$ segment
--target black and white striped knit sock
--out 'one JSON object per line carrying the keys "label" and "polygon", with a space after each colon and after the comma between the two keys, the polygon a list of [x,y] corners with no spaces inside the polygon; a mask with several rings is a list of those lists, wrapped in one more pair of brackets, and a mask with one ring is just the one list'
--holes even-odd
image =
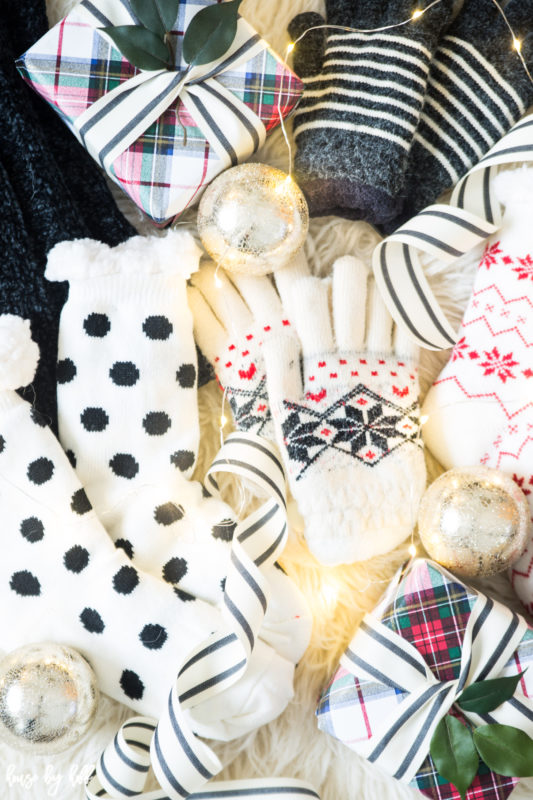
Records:
{"label": "black and white striped knit sock", "polygon": [[[462,11],[441,41],[431,65],[425,102],[409,159],[402,211],[383,228],[389,232],[436,200],[443,191],[453,186],[521,117],[533,101],[533,86],[513,46],[509,30],[497,7],[486,0],[466,0]],[[522,43],[521,52],[529,68],[533,69],[533,0],[512,0],[505,7],[506,16],[517,37]]]}
{"label": "black and white striped knit sock", "polygon": [[[320,74],[304,74],[305,92],[294,118],[294,131],[297,147],[295,162],[295,178],[305,193],[313,215],[334,214],[381,224],[397,213],[397,197],[403,185],[408,156],[423,102],[431,58],[443,30],[451,20],[452,0],[443,0],[415,21],[395,30],[367,34],[328,30],[324,59]],[[372,29],[395,24],[412,17],[412,0],[390,0],[378,3],[373,0],[326,0],[328,24],[363,29]],[[305,49],[305,37],[298,46]]]}

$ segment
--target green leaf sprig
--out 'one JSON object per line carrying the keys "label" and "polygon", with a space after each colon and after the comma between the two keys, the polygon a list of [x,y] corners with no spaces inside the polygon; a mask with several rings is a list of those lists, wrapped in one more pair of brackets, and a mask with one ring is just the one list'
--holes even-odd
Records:
{"label": "green leaf sprig", "polygon": [[[130,6],[141,24],[137,25],[107,26],[101,29],[109,36],[120,51],[133,65],[143,70],[175,69],[175,61],[170,32],[177,19],[180,0],[130,0]],[[229,2],[215,3],[204,8],[193,17],[184,35],[182,55],[189,67],[205,64],[220,58],[229,48],[233,42],[237,31],[238,10],[242,0],[229,0]]]}
{"label": "green leaf sprig", "polygon": [[[463,800],[477,773],[480,759],[494,772],[508,777],[528,777],[533,775],[533,739],[518,728],[494,723],[481,726],[473,729],[452,715],[446,715],[437,725],[430,744],[430,754],[437,770],[444,779],[454,784]],[[465,689],[455,703],[463,710],[479,714],[489,713],[512,697],[524,672],[515,676],[476,682]]]}

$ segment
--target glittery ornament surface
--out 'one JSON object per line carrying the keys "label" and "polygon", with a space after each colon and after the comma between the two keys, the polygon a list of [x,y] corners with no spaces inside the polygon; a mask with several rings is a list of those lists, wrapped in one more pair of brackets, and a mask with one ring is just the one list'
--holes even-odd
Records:
{"label": "glittery ornament surface", "polygon": [[52,643],[38,643],[19,648],[0,661],[0,739],[14,747],[31,752],[36,755],[62,752],[77,742],[88,730],[96,712],[98,692],[94,673],[86,661],[73,649]]}
{"label": "glittery ornament surface", "polygon": [[453,572],[465,576],[487,576],[503,571],[520,556],[526,545],[529,531],[529,515],[527,501],[518,486],[507,476],[497,470],[484,467],[451,469],[445,473],[428,488],[421,502],[418,521],[420,535],[423,545],[432,558]]}
{"label": "glittery ornament surface", "polygon": [[197,221],[199,233],[205,248],[217,264],[230,271],[259,275],[266,274],[286,265],[301,248],[306,237],[309,223],[307,203],[302,193],[292,178],[282,171],[266,165],[253,163],[241,165],[228,170],[214,180],[203,196],[199,208]]}

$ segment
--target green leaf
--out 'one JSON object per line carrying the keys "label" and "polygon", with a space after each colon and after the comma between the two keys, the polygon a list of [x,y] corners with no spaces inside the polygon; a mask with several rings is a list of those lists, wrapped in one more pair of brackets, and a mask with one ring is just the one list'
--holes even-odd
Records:
{"label": "green leaf", "polygon": [[233,42],[237,31],[238,9],[242,0],[233,0],[205,7],[193,17],[185,33],[182,52],[184,60],[192,66],[208,63],[221,57],[229,48]]}
{"label": "green leaf", "polygon": [[467,687],[457,700],[456,703],[465,711],[480,714],[487,713],[495,709],[513,696],[517,686],[524,672],[514,676],[494,679],[476,682]]}
{"label": "green leaf", "polygon": [[455,785],[463,800],[467,790],[473,781],[479,767],[479,759],[473,741],[471,731],[460,720],[448,714],[438,724],[433,735],[430,746],[430,754],[437,770],[444,779]]}
{"label": "green leaf", "polygon": [[158,8],[154,0],[130,0],[130,4],[133,11],[144,27],[156,34],[159,38],[163,38],[166,32],[166,29]]}
{"label": "green leaf", "polygon": [[474,743],[481,758],[490,769],[499,774],[511,777],[533,777],[533,740],[526,733],[515,727],[493,723],[482,726],[474,730]]}
{"label": "green leaf", "polygon": [[169,52],[164,42],[153,32],[139,26],[131,25],[124,26],[109,26],[102,29],[113,41],[122,54],[134,65],[143,70],[157,70],[169,68]]}
{"label": "green leaf", "polygon": [[176,22],[180,4],[180,0],[152,0],[157,7],[158,13],[163,23],[166,32],[171,31]]}

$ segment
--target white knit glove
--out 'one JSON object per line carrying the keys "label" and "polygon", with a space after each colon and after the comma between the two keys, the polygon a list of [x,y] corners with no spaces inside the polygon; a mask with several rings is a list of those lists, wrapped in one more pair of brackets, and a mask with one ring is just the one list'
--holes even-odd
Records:
{"label": "white knit glove", "polygon": [[[60,438],[66,449],[75,454],[76,469],[99,516],[117,546],[126,552],[133,564],[171,584],[180,603],[205,602],[216,605],[222,601],[235,522],[232,510],[219,499],[205,496],[200,483],[186,480],[197,457],[199,428],[196,383],[196,351],[186,293],[186,278],[198,265],[199,251],[189,233],[171,231],[164,237],[135,237],[114,249],[89,239],[58,244],[49,255],[47,276],[56,280],[69,278],[69,296],[60,318],[58,413]],[[304,599],[293,583],[273,566],[268,569],[268,582],[274,588],[261,631],[261,646],[272,645],[275,657],[294,666],[308,645],[311,621]],[[292,690],[292,673],[286,672],[281,678],[280,696],[286,701]],[[217,738],[230,720],[213,719],[209,735]],[[269,700],[274,718],[280,711],[280,703]],[[257,717],[252,713],[242,724],[254,723]],[[280,674],[274,662],[271,674]]]}
{"label": "white knit glove", "polygon": [[[260,277],[226,273],[212,264],[206,264],[193,275],[188,295],[190,308],[193,314],[195,338],[207,359],[213,364],[219,384],[225,392],[232,411],[236,429],[274,439],[274,431],[267,393],[265,367],[261,344],[264,336],[280,333],[291,324],[269,277]],[[302,250],[291,264],[277,274],[283,274],[282,283],[302,277],[310,273]]]}
{"label": "white knit glove", "polygon": [[[348,255],[335,262],[332,282],[311,277],[295,281],[290,292],[288,312],[298,335],[288,332],[266,338],[263,344],[269,397],[277,435],[288,472],[290,487],[305,521],[305,535],[310,550],[323,564],[349,563],[389,551],[411,533],[426,478],[419,424],[418,386],[413,345],[397,329],[393,335],[393,322],[374,286],[367,290],[368,271],[363,263]],[[299,356],[303,355],[303,383]]]}

